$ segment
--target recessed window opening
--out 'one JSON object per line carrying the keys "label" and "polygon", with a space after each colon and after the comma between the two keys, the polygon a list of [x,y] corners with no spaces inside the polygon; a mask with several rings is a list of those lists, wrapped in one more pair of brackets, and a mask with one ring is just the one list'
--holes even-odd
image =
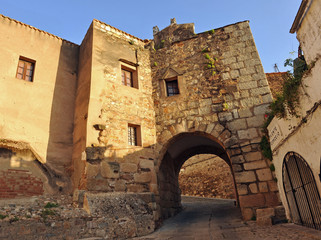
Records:
{"label": "recessed window opening", "polygon": [[122,77],[122,83],[123,85],[133,87],[133,72],[129,70],[125,69],[122,67],[121,71]]}
{"label": "recessed window opening", "polygon": [[128,145],[133,146],[141,146],[141,137],[140,126],[138,125],[128,124]]}
{"label": "recessed window opening", "polygon": [[166,85],[166,88],[167,96],[172,96],[177,95],[181,92],[179,92],[178,83],[177,77],[173,77],[175,78],[166,79],[165,81]]}
{"label": "recessed window opening", "polygon": [[17,69],[16,78],[24,80],[31,82],[33,81],[34,72],[35,66],[35,61],[24,57],[20,56]]}

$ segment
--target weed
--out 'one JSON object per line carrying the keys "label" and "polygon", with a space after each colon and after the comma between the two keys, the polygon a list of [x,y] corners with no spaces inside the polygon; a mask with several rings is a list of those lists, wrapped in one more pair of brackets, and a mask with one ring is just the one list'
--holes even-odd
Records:
{"label": "weed", "polygon": [[43,207],[48,209],[49,208],[55,208],[59,206],[57,203],[53,203],[49,202]]}
{"label": "weed", "polygon": [[19,219],[16,215],[15,217],[9,220],[10,223],[12,223],[20,220]]}
{"label": "weed", "polygon": [[275,167],[274,164],[270,164],[270,166],[269,166],[271,171],[275,171]]}
{"label": "weed", "polygon": [[272,160],[272,152],[268,138],[266,135],[263,135],[261,139],[260,146],[260,147],[262,151],[263,156],[271,160]]}
{"label": "weed", "polygon": [[216,32],[214,31],[216,30],[212,29],[207,32],[210,34],[214,34]]}
{"label": "weed", "polygon": [[0,214],[0,218],[1,220],[6,218],[7,216],[8,218],[8,215],[4,215]]}

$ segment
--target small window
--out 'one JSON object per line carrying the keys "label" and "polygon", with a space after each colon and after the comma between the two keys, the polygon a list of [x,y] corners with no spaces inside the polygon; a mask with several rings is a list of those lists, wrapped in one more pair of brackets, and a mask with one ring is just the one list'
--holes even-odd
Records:
{"label": "small window", "polygon": [[[121,80],[123,85],[135,88],[139,89],[138,88],[138,65],[133,63],[129,64],[127,64],[131,62],[126,61],[121,63]],[[121,60],[124,61],[126,60]]]}
{"label": "small window", "polygon": [[20,57],[19,60],[17,69],[16,78],[21,79],[32,82],[33,80],[34,71],[35,67],[35,61],[33,60],[22,57]]}
{"label": "small window", "polygon": [[167,96],[172,96],[177,95],[179,94],[178,81],[176,76],[175,78],[167,79],[165,80],[166,86]]}
{"label": "small window", "polygon": [[140,146],[141,144],[141,139],[140,126],[138,125],[128,124],[128,145],[135,146]]}
{"label": "small window", "polygon": [[126,70],[122,68],[121,72],[122,76],[122,83],[123,85],[133,87],[133,72],[128,70]]}

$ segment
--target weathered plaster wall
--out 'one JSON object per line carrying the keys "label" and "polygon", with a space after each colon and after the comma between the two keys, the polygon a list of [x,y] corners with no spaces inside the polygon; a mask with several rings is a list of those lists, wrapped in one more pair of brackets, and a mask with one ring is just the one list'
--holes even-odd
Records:
{"label": "weathered plaster wall", "polygon": [[[0,70],[1,74],[0,83],[1,87],[0,104],[0,138],[29,143],[30,145],[37,154],[38,160],[44,163],[59,174],[65,175],[65,168],[70,166],[72,150],[73,114],[77,73],[78,57],[78,46],[22,23],[8,18],[1,15],[0,20],[1,63]],[[16,78],[16,74],[18,62],[20,55],[36,61],[33,82],[29,82],[22,80]]]}
{"label": "weathered plaster wall", "polygon": [[75,105],[74,114],[74,128],[73,137],[72,174],[72,179],[74,188],[84,188],[84,183],[80,180],[84,173],[86,156],[85,155],[87,140],[87,127],[88,111],[89,99],[91,86],[92,60],[93,38],[93,28],[92,23],[80,47],[79,56],[77,85]]}
{"label": "weathered plaster wall", "polygon": [[286,119],[278,119],[275,117],[268,128],[269,130],[271,145],[273,152],[273,162],[275,166],[277,179],[279,179],[278,186],[283,204],[286,207],[287,215],[290,218],[289,210],[283,187],[283,176],[282,169],[284,158],[287,153],[292,151],[301,155],[308,164],[314,175],[319,192],[321,192],[321,184],[319,180],[321,149],[320,151],[321,138],[319,130],[321,114],[320,107],[321,95],[319,79],[321,72],[321,63],[319,59],[308,74],[304,75],[299,94],[300,98],[300,107],[297,108],[300,118],[293,117],[289,117]]}
{"label": "weathered plaster wall", "polygon": [[[261,137],[261,129],[264,119],[264,115],[272,98],[248,22],[242,22],[214,30],[216,31],[197,34],[190,34],[189,38],[176,42],[170,40],[175,38],[170,36],[164,41],[162,46],[151,44],[151,60],[154,92],[153,93],[156,115],[157,152],[161,153],[157,156],[157,167],[161,166],[168,144],[173,137],[183,133],[206,133],[208,137],[216,140],[228,154],[225,161],[232,161],[240,202],[244,217],[248,219],[252,217],[256,208],[271,206],[275,206],[279,204],[276,185],[273,179],[273,175],[268,167],[269,162],[263,158],[258,145]],[[168,97],[166,96],[164,79],[170,78],[177,76],[181,94]],[[214,59],[216,68],[213,75],[213,68],[208,67],[208,57]],[[175,197],[170,197],[164,201],[173,200],[173,206],[176,206]],[[168,195],[173,187],[168,186]],[[176,31],[170,31],[166,29],[171,35]]]}
{"label": "weathered plaster wall", "polygon": [[297,39],[299,40],[307,62],[309,65],[313,61],[320,57],[321,49],[321,30],[320,32],[321,24],[321,20],[320,16],[321,12],[321,0],[309,0],[308,3],[307,14],[306,12],[297,32]]}

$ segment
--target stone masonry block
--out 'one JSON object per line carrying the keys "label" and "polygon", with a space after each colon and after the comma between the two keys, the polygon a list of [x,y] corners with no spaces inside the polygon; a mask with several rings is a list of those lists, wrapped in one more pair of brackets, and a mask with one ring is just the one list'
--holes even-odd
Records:
{"label": "stone masonry block", "polygon": [[262,160],[258,161],[254,161],[249,163],[244,163],[244,169],[247,170],[251,170],[265,168],[267,167],[267,165],[265,161],[266,160]]}
{"label": "stone masonry block", "polygon": [[218,137],[222,132],[224,130],[224,126],[220,125],[222,124],[217,123],[214,128],[212,132],[211,131],[211,135]]}
{"label": "stone masonry block", "polygon": [[247,195],[248,193],[248,189],[247,185],[243,184],[238,184],[237,187],[237,191],[239,195]]}
{"label": "stone masonry block", "polygon": [[238,78],[240,75],[239,71],[237,70],[232,70],[230,73],[231,78],[234,79]]}
{"label": "stone masonry block", "polygon": [[246,207],[264,207],[265,205],[265,200],[264,195],[259,193],[260,194],[247,195],[241,196],[239,197],[240,205],[241,208]]}
{"label": "stone masonry block", "polygon": [[238,111],[240,118],[245,118],[253,116],[253,114],[250,109],[246,108],[242,109],[239,109]]}
{"label": "stone masonry block", "polygon": [[257,220],[257,224],[260,226],[271,226],[272,224],[272,217],[275,216],[274,208],[265,208],[263,209],[258,209],[256,210]]}
{"label": "stone masonry block", "polygon": [[101,164],[101,173],[102,177],[109,178],[119,178],[119,172],[120,170],[119,163],[113,162],[109,162],[103,161]]}
{"label": "stone masonry block", "polygon": [[154,169],[154,164],[153,160],[142,159],[141,161],[140,159],[139,166],[140,168],[145,169]]}
{"label": "stone masonry block", "polygon": [[241,208],[242,214],[244,220],[247,221],[251,220],[254,215],[252,208]]}
{"label": "stone masonry block", "polygon": [[242,140],[243,139],[252,139],[258,137],[257,129],[255,128],[250,128],[246,130],[240,130],[236,133],[238,133],[238,137]]}
{"label": "stone masonry block", "polygon": [[245,90],[250,89],[257,88],[257,81],[249,81],[245,82],[240,82],[238,85],[240,90]]}
{"label": "stone masonry block", "polygon": [[238,155],[231,157],[232,164],[233,163],[244,163],[245,161],[243,155]]}
{"label": "stone masonry block", "polygon": [[248,127],[252,128],[253,127],[261,127],[263,125],[264,121],[264,115],[259,115],[249,118],[246,119],[248,126]]}
{"label": "stone masonry block", "polygon": [[239,164],[233,164],[232,168],[233,166],[233,171],[236,172],[241,172],[242,170],[242,166]]}
{"label": "stone masonry block", "polygon": [[98,175],[100,167],[100,165],[98,164],[93,164],[87,163],[86,166],[86,174],[87,178],[93,178]]}
{"label": "stone masonry block", "polygon": [[259,191],[263,193],[270,191],[268,190],[268,186],[266,182],[259,182]]}
{"label": "stone masonry block", "polygon": [[259,181],[267,181],[272,180],[272,176],[271,171],[269,168],[264,169],[256,170],[256,173],[258,177]]}
{"label": "stone masonry block", "polygon": [[214,123],[210,123],[209,125],[208,123],[206,130],[204,130],[208,133],[211,133],[213,130],[215,126],[215,124]]}
{"label": "stone masonry block", "polygon": [[278,206],[280,205],[280,201],[277,193],[273,192],[268,192],[270,193],[264,193],[265,202],[266,206],[272,207],[274,206]]}
{"label": "stone masonry block", "polygon": [[130,192],[137,192],[139,193],[144,192],[145,189],[143,185],[139,184],[128,184],[127,187],[127,191]]}
{"label": "stone masonry block", "polygon": [[262,95],[262,99],[263,103],[270,103],[274,100],[273,99],[271,94],[267,94],[263,96]]}
{"label": "stone masonry block", "polygon": [[229,122],[228,121],[227,127],[230,131],[234,131],[238,130],[247,129],[247,127],[246,120],[244,119],[236,119],[236,120]]}
{"label": "stone masonry block", "polygon": [[258,161],[262,159],[262,153],[258,151],[256,152],[251,152],[244,154],[244,155],[246,162],[249,162]]}
{"label": "stone masonry block", "polygon": [[[248,67],[240,69],[241,76],[242,75],[248,75],[256,73],[256,71],[255,67]],[[240,61],[243,61],[243,59],[240,59]],[[244,60],[246,60],[245,58]]]}
{"label": "stone masonry block", "polygon": [[149,172],[143,172],[141,173],[135,173],[134,176],[134,181],[137,183],[147,183],[151,181],[151,173]]}
{"label": "stone masonry block", "polygon": [[231,112],[222,112],[218,114],[219,120],[223,122],[226,121],[231,121],[233,118],[233,116]]}
{"label": "stone masonry block", "polygon": [[245,171],[243,172],[239,172],[235,173],[235,179],[237,183],[245,183],[254,182],[256,181],[256,177],[254,171]]}
{"label": "stone masonry block", "polygon": [[243,99],[242,100],[241,98],[240,103],[243,108],[248,108],[258,105],[262,103],[262,100],[260,98],[256,97],[248,97]]}
{"label": "stone masonry block", "polygon": [[252,89],[250,90],[250,94],[253,96],[265,95],[266,94],[271,93],[269,87],[257,87],[259,88]]}
{"label": "stone masonry block", "polygon": [[137,168],[137,164],[133,163],[121,163],[120,166],[120,171],[126,173],[132,173],[137,172],[138,166]]}
{"label": "stone masonry block", "polygon": [[263,115],[267,113],[268,111],[269,113],[269,104],[265,104],[258,106],[254,107],[254,115]]}
{"label": "stone masonry block", "polygon": [[276,182],[274,181],[269,181],[268,184],[269,188],[271,192],[274,192],[278,191],[278,187]]}
{"label": "stone masonry block", "polygon": [[250,192],[253,193],[258,193],[258,188],[256,183],[251,183],[249,186]]}

